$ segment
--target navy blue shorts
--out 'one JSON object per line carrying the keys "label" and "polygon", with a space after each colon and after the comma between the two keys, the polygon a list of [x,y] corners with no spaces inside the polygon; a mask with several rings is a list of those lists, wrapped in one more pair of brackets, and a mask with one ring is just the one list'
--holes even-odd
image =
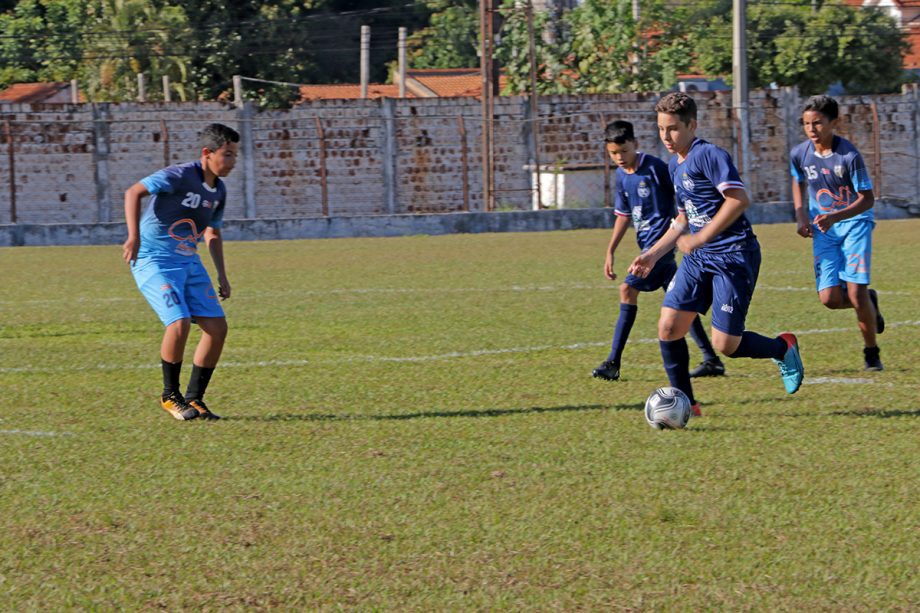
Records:
{"label": "navy blue shorts", "polygon": [[662,257],[656,264],[647,277],[643,278],[628,274],[624,280],[625,284],[641,292],[650,292],[658,289],[667,287],[677,270],[677,265],[675,260],[674,251]]}
{"label": "navy blue shorts", "polygon": [[746,315],[754,292],[761,262],[760,247],[756,246],[748,249],[724,253],[706,253],[697,251],[684,256],[664,299],[663,306],[682,311],[705,313],[713,306],[712,327],[732,336],[739,336],[744,332]]}

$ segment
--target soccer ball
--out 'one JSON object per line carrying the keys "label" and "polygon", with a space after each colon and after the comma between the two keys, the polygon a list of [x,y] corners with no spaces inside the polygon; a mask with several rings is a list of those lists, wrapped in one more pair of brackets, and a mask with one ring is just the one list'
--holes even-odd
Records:
{"label": "soccer ball", "polygon": [[681,429],[685,427],[689,420],[691,413],[691,403],[685,393],[675,387],[661,387],[652,392],[645,403],[645,418],[649,425],[656,429]]}

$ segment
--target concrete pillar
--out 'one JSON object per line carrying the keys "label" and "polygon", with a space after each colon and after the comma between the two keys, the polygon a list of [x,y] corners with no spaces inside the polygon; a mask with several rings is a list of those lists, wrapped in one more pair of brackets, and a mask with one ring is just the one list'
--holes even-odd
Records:
{"label": "concrete pillar", "polygon": [[391,98],[381,98],[381,108],[383,119],[383,141],[382,145],[383,159],[383,175],[385,204],[387,213],[394,215],[397,211],[397,169],[396,162],[397,150],[395,128],[395,112],[396,100]]}
{"label": "concrete pillar", "polygon": [[97,222],[104,223],[112,221],[112,200],[108,159],[110,151],[110,133],[109,124],[111,120],[108,103],[93,104],[93,118],[95,145],[93,151],[94,179],[96,187],[97,205]]}
{"label": "concrete pillar", "polygon": [[242,160],[242,186],[245,216],[248,220],[257,218],[256,187],[256,172],[254,160],[253,121],[255,114],[254,103],[245,101],[239,111],[240,153]]}

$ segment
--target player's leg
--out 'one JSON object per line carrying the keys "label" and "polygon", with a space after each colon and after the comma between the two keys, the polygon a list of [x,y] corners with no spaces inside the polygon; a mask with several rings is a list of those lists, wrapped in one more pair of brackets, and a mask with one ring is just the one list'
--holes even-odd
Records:
{"label": "player's leg", "polygon": [[815,232],[813,239],[814,270],[816,281],[816,287],[820,301],[826,308],[834,310],[852,308],[845,283],[841,281],[841,274],[845,271],[846,259],[843,254],[842,243],[836,234],[836,229],[832,227],[828,233]]}
{"label": "player's leg", "polygon": [[198,416],[198,412],[189,407],[179,390],[179,383],[184,351],[190,327],[190,317],[187,305],[182,297],[187,276],[184,266],[175,266],[151,260],[143,260],[136,263],[131,269],[139,288],[166,328],[161,343],[160,353],[164,387],[160,400],[161,407],[178,420],[189,420]]}
{"label": "player's leg", "polygon": [[615,327],[611,343],[611,347],[608,357],[596,368],[592,372],[593,377],[611,381],[619,380],[622,354],[637,315],[638,308],[637,301],[639,290],[628,284],[629,276],[626,281],[619,286],[619,295],[620,299],[619,314]]}
{"label": "player's leg", "polygon": [[843,252],[846,257],[847,266],[840,276],[842,280],[846,282],[848,298],[856,312],[859,329],[864,341],[864,366],[866,370],[881,371],[883,367],[879,356],[880,352],[876,337],[879,328],[885,325],[877,306],[878,297],[875,291],[869,289],[871,262],[871,241],[874,222],[858,221],[848,224],[843,241]]}
{"label": "player's leg", "polygon": [[712,302],[712,292],[711,275],[706,269],[704,260],[696,253],[684,256],[668,287],[662,306],[658,329],[660,351],[664,367],[671,385],[683,391],[690,399],[694,416],[701,415],[700,406],[694,395],[689,374],[689,351],[685,337],[698,313],[706,311]]}
{"label": "player's leg", "polygon": [[193,358],[193,366],[185,396],[190,406],[196,409],[202,418],[219,420],[219,416],[211,411],[204,402],[204,396],[222,352],[228,332],[228,325],[218,298],[205,269],[199,262],[191,269],[186,287],[186,300],[202,333]]}
{"label": "player's leg", "polygon": [[690,378],[712,376],[722,376],[725,372],[724,364],[718,356],[706,332],[706,331],[698,314],[693,322],[689,331],[691,337],[702,353],[703,361],[690,372]]}
{"label": "player's leg", "polygon": [[787,393],[795,393],[801,385],[804,375],[796,337],[790,333],[784,333],[772,338],[745,329],[745,322],[759,273],[760,263],[760,250],[759,248],[711,256],[719,272],[713,278],[713,297],[712,338],[714,346],[725,355],[732,358],[773,359],[779,366]]}

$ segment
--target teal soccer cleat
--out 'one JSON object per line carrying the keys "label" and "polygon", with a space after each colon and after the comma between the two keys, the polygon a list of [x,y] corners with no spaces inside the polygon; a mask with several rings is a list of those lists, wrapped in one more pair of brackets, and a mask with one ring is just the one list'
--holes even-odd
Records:
{"label": "teal soccer cleat", "polygon": [[778,365],[786,391],[790,394],[794,394],[800,387],[804,378],[804,369],[801,358],[798,344],[796,336],[791,333],[783,333],[778,336],[783,339],[787,344],[787,350],[782,361],[774,358],[774,362]]}

